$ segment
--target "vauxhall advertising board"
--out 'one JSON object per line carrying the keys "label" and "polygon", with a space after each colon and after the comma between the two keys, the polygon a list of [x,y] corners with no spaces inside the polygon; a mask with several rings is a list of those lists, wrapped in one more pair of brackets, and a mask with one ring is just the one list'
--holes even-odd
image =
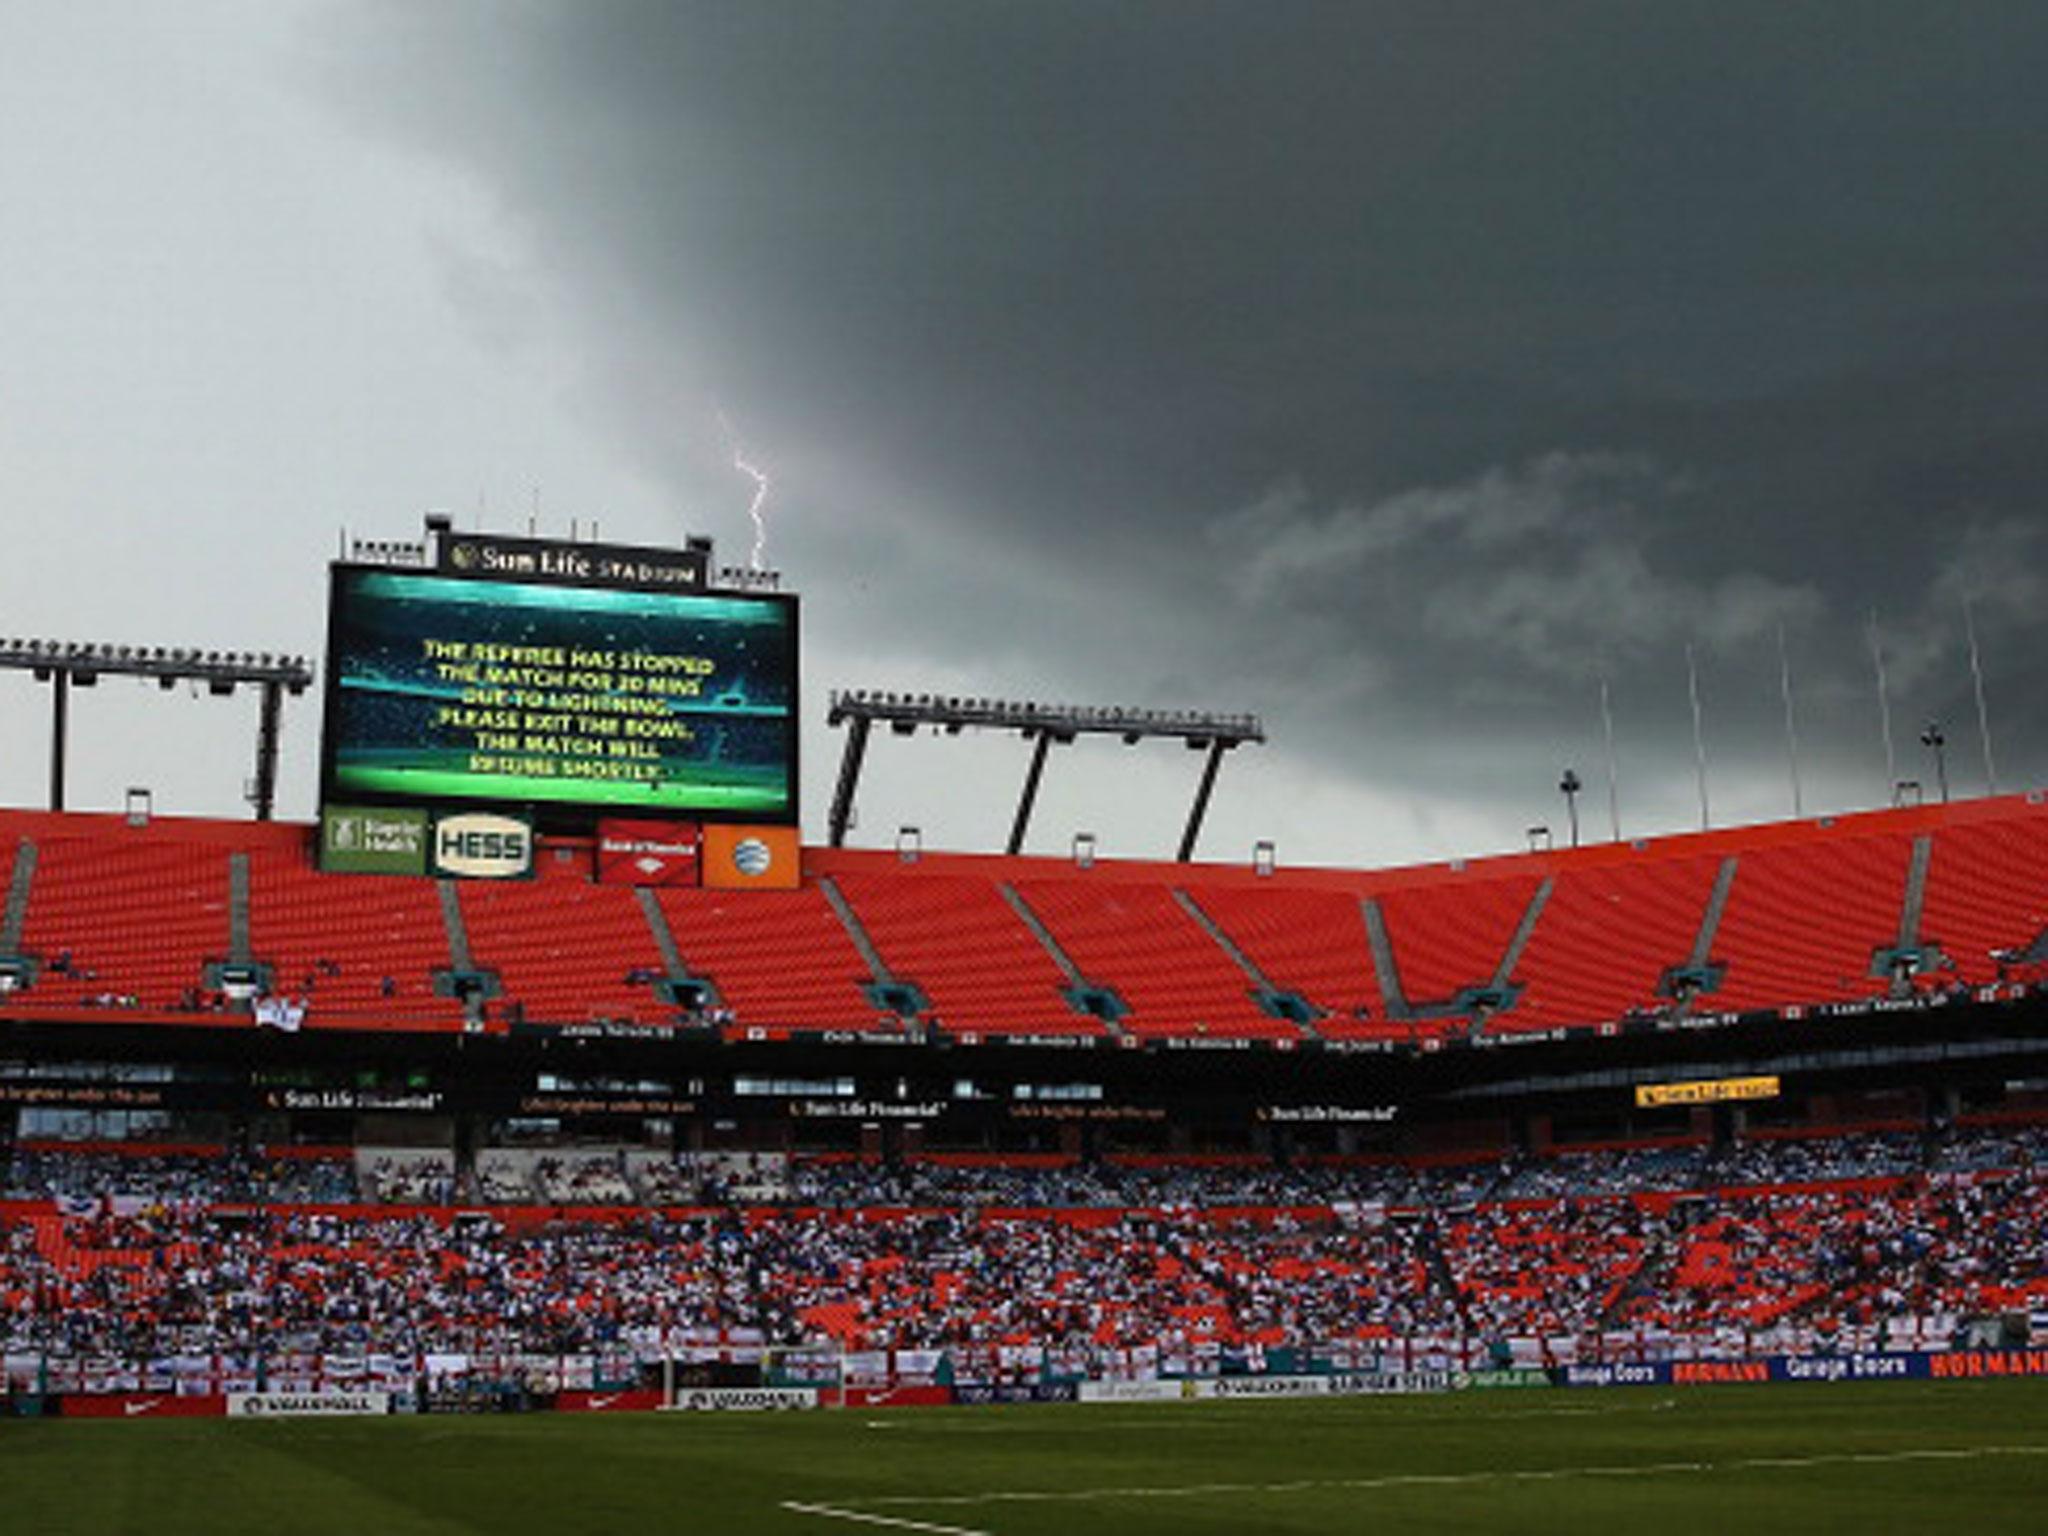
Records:
{"label": "vauxhall advertising board", "polygon": [[[426,571],[338,563],[332,568],[322,761],[322,804],[532,809],[549,824],[584,831],[602,815],[650,815],[791,826],[798,819],[797,604],[792,595],[706,591],[682,575],[665,584],[657,574],[690,569],[652,559],[632,569],[616,548],[497,540],[450,545],[475,551],[470,568]],[[620,572],[649,584],[619,585]]]}

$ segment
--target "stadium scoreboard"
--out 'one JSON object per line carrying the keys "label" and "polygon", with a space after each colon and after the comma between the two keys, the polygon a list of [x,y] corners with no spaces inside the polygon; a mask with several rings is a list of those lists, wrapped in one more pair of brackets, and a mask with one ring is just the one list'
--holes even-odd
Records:
{"label": "stadium scoreboard", "polygon": [[338,562],[332,567],[321,776],[322,805],[533,808],[552,823],[593,822],[599,816],[648,813],[791,825],[797,819],[797,604],[787,594],[699,589],[650,561],[589,558],[572,545],[548,546],[554,557],[482,559],[474,539],[453,548],[472,557],[431,570]]}

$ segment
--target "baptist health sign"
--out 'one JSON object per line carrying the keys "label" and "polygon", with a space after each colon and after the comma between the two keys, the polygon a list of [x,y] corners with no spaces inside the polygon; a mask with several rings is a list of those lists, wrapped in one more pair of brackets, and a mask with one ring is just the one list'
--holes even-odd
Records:
{"label": "baptist health sign", "polygon": [[431,813],[423,809],[328,806],[322,812],[319,866],[325,872],[384,874],[473,879],[526,878],[533,873],[535,838],[530,820],[498,813]]}
{"label": "baptist health sign", "polygon": [[406,808],[362,808],[331,806],[322,808],[319,866],[325,872],[411,875],[420,876],[426,872],[430,819],[426,810]]}

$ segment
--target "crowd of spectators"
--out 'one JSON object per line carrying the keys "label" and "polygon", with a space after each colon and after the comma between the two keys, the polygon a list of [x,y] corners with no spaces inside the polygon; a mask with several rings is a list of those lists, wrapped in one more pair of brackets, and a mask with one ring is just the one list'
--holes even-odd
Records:
{"label": "crowd of spectators", "polygon": [[453,1199],[457,1185],[452,1154],[409,1154],[394,1151],[375,1155],[368,1162],[364,1195],[380,1203],[394,1205],[446,1205]]}
{"label": "crowd of spectators", "polygon": [[2048,1300],[2048,1185],[2029,1175],[1905,1183],[1881,1200],[1850,1190],[1741,1194],[1690,1202],[1566,1201],[1484,1206],[1455,1216],[1345,1223],[1327,1214],[1213,1217],[1197,1210],[1091,1213],[1088,1219],[1021,1218],[962,1210],[860,1217],[818,1211],[546,1223],[522,1231],[490,1220],[157,1208],[135,1217],[43,1217],[12,1223],[0,1241],[0,1349],[85,1357],[287,1352],[428,1354],[628,1350],[653,1359],[677,1339],[743,1335],[775,1345],[827,1341],[858,1349],[952,1349],[999,1345],[1188,1355],[1204,1342],[1307,1349],[1340,1341],[1515,1337],[1549,1342],[1626,1329],[1711,1343],[1733,1331],[1743,1340],[1792,1316],[1822,1332],[1879,1318],[1982,1313]]}
{"label": "crowd of spectators", "polygon": [[1820,1335],[1926,1318],[2031,1310],[2048,1302],[2048,1178],[2030,1171],[1998,1176],[1905,1179],[1876,1190],[1853,1186],[1762,1188],[1673,1200],[1608,1200],[1477,1207],[1444,1223],[1440,1241],[1470,1331],[1546,1339],[1577,1336],[1593,1326],[1661,1338],[1713,1338],[1730,1354],[1763,1353],[1757,1342],[1793,1325]]}
{"label": "crowd of spectators", "polygon": [[358,1198],[353,1160],[346,1156],[299,1157],[270,1155],[263,1152],[89,1151],[43,1147],[19,1147],[0,1166],[0,1198],[19,1200],[56,1199],[138,1203],[345,1203]]}
{"label": "crowd of spectators", "polygon": [[541,1155],[534,1163],[533,1176],[545,1201],[556,1205],[623,1205],[635,1202],[635,1191],[623,1174],[618,1153]]}
{"label": "crowd of spectators", "polygon": [[[425,1355],[612,1352],[646,1358],[738,1340],[868,1350],[1020,1349],[1186,1361],[1215,1348],[1412,1350],[1418,1340],[1514,1341],[1518,1359],[1555,1359],[1621,1333],[1646,1348],[1746,1353],[1762,1339],[1819,1339],[1894,1326],[1925,1342],[1924,1320],[2048,1306],[2048,1174],[2038,1129],[1916,1142],[1770,1143],[1719,1163],[1744,1177],[1701,1191],[1697,1163],[1617,1151],[1553,1163],[1539,1175],[1518,1161],[1488,1167],[1486,1187],[1513,1199],[1470,1199],[1475,1170],[1284,1169],[1205,1166],[1055,1168],[796,1166],[794,1206],[517,1221],[452,1210],[404,1215],[207,1203],[222,1183],[249,1190],[326,1177],[318,1160],[207,1159],[19,1150],[8,1165],[9,1189],[102,1196],[90,1211],[63,1203],[0,1223],[0,1352],[86,1360],[288,1353]],[[547,1184],[599,1159],[488,1163]],[[1360,1194],[1414,1191],[1440,1177],[1450,1198],[1398,1203]]]}
{"label": "crowd of spectators", "polygon": [[1717,1148],[1698,1142],[1417,1162],[1377,1159],[1314,1160],[1288,1165],[1256,1160],[1005,1160],[967,1157],[898,1161],[740,1153],[627,1153],[619,1148],[486,1148],[478,1153],[467,1185],[446,1149],[366,1153],[362,1179],[347,1155],[304,1157],[218,1152],[71,1150],[49,1143],[17,1149],[0,1167],[0,1198],[31,1199],[67,1196],[202,1202],[448,1204],[460,1197],[491,1205],[793,1206],[832,1209],[919,1208],[1130,1208],[1362,1206],[1449,1211],[1486,1202],[1591,1198],[1661,1190],[1700,1190],[1896,1178],[1998,1168],[2048,1167],[2048,1128],[2022,1126],[1924,1134],[1888,1133],[1811,1138],[1761,1137]]}

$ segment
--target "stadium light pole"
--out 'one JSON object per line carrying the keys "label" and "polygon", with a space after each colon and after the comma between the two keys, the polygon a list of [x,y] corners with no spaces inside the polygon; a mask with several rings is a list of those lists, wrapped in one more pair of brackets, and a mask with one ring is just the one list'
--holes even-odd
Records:
{"label": "stadium light pole", "polygon": [[1945,764],[1946,735],[1938,721],[1930,721],[1920,735],[1920,742],[1931,749],[1934,757],[1938,790],[1941,801],[1945,804],[1949,802],[1950,796]]}
{"label": "stadium light pole", "polygon": [[49,771],[49,809],[54,812],[65,811],[65,765],[68,728],[68,697],[71,674],[64,670],[56,670],[51,678],[53,691],[52,701],[51,749]]}
{"label": "stadium light pole", "polygon": [[1611,839],[1618,843],[1621,839],[1618,800],[1618,769],[1613,718],[1610,702],[1608,677],[1603,672],[1600,678],[1600,705],[1605,743],[1606,770]]}
{"label": "stadium light pole", "polygon": [[[1177,853],[1177,861],[1183,863],[1191,862],[1223,756],[1235,743],[1219,738],[1206,744],[1207,756],[1197,791]],[[1191,749],[1202,750],[1205,744],[1197,739],[1189,738],[1188,745]]]}
{"label": "stadium light pole", "polygon": [[1867,634],[1873,664],[1885,756],[1887,783],[1895,785],[1898,781],[1898,774],[1889,697],[1888,678],[1879,628],[1877,611],[1873,606],[1869,615]]}
{"label": "stadium light pole", "polygon": [[872,721],[866,715],[857,715],[851,719],[832,804],[828,818],[828,835],[830,847],[843,847],[851,815],[856,787],[864,760]]}
{"label": "stadium light pole", "polygon": [[1565,798],[1568,814],[1570,845],[1576,849],[1580,844],[1580,830],[1576,799],[1583,787],[1583,782],[1572,768],[1568,767],[1564,772],[1558,787]]}
{"label": "stadium light pole", "polygon": [[1963,601],[1963,612],[1984,761],[1987,792],[1995,796],[1999,792],[1997,775],[1993,756],[1991,732],[1985,694],[1982,664],[1970,597],[1966,594]]}
{"label": "stadium light pole", "polygon": [[1072,734],[1061,736],[1050,730],[1041,728],[1036,731],[1036,740],[1006,846],[1007,855],[1015,856],[1021,852],[1042,777],[1049,749],[1057,741],[1072,742]]}
{"label": "stadium light pole", "polygon": [[1707,763],[1695,647],[1689,642],[1685,648],[1688,676],[1688,687],[1694,736],[1698,793],[1702,832],[1711,827],[1708,791]]}
{"label": "stadium light pole", "polygon": [[1780,624],[1777,630],[1777,641],[1782,701],[1792,797],[1792,810],[1795,818],[1803,816],[1803,798],[1794,707],[1794,699],[1784,625]]}

